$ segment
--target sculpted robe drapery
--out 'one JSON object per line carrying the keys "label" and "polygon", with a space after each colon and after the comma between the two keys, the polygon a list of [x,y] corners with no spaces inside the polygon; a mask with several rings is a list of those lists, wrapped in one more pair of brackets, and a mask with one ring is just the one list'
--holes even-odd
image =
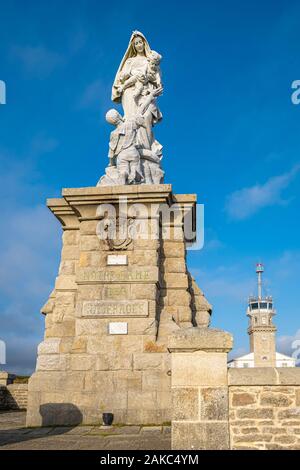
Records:
{"label": "sculpted robe drapery", "polygon": [[[122,84],[124,76],[138,76],[142,73],[144,73],[147,68],[148,60],[150,57],[151,51],[149,43],[143,34],[138,31],[134,31],[130,39],[129,44],[118,69],[112,88],[112,101],[117,102],[121,102],[124,110],[124,115],[125,119],[134,117],[137,114],[140,103],[140,99],[136,100],[134,98],[134,87],[128,87],[120,94],[119,88]],[[144,56],[138,56],[135,51],[133,42],[135,37],[140,36],[144,42]],[[149,82],[146,86],[150,92],[153,88],[153,85]]]}

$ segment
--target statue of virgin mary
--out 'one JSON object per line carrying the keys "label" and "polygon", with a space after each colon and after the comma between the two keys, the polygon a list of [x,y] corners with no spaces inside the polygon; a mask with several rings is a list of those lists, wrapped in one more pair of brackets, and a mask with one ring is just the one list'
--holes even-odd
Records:
{"label": "statue of virgin mary", "polygon": [[145,36],[140,31],[134,31],[131,36],[127,49],[118,69],[112,88],[112,101],[117,102],[121,102],[123,107],[125,119],[133,117],[137,114],[142,98],[155,88],[161,87],[161,74],[159,64],[161,57],[160,55],[151,50],[150,46]]}
{"label": "statue of virgin mary", "polygon": [[160,65],[161,55],[150,49],[148,41],[140,31],[133,31],[127,49],[118,69],[112,88],[112,101],[123,104],[124,116],[120,115],[114,108],[106,114],[106,120],[116,128],[111,134],[109,155],[110,163],[106,170],[106,174],[100,178],[98,185],[132,184],[159,184],[163,182],[164,173],[161,168],[162,146],[155,138],[153,132],[153,126],[163,118],[156,102],[157,98],[163,91],[161,79]]}

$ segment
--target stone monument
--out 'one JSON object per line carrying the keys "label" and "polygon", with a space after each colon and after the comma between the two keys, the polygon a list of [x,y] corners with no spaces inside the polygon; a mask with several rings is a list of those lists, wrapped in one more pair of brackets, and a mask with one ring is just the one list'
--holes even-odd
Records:
{"label": "stone monument", "polygon": [[143,33],[134,31],[112,86],[112,101],[122,103],[124,116],[113,108],[106,113],[106,120],[115,127],[110,136],[108,166],[96,187],[62,189],[62,198],[48,200],[46,204],[62,225],[63,241],[60,266],[54,289],[41,311],[45,316],[45,337],[39,346],[36,370],[29,382],[27,421],[28,426],[102,423],[102,413],[114,413],[114,423],[139,424],[160,424],[171,420],[171,370],[168,337],[180,329],[209,326],[211,307],[187,269],[186,260],[186,243],[194,242],[196,196],[192,194],[177,195],[173,193],[171,184],[163,184],[162,147],[153,135],[153,126],[163,118],[156,101],[163,91],[160,68],[161,55],[151,49]]}

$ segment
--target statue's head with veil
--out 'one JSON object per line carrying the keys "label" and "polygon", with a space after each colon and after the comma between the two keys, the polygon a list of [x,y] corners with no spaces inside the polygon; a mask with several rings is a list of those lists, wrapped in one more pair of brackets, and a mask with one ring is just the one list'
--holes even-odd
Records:
{"label": "statue's head with veil", "polygon": [[134,31],[130,38],[128,46],[116,74],[112,89],[112,100],[115,102],[121,102],[124,110],[125,117],[131,117],[135,115],[143,97],[155,88],[161,87],[161,74],[159,65],[161,58],[159,54],[151,50],[150,46],[145,36],[140,31]]}

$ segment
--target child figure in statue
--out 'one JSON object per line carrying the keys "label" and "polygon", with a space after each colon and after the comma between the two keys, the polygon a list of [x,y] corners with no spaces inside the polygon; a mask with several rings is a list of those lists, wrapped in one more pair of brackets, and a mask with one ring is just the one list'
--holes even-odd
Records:
{"label": "child figure in statue", "polygon": [[161,77],[159,71],[159,65],[162,58],[160,54],[155,51],[151,51],[150,55],[147,59],[147,63],[137,69],[135,69],[134,74],[124,72],[120,77],[120,81],[124,83],[118,88],[118,93],[122,94],[124,90],[130,87],[135,86],[133,97],[138,102],[138,98],[142,95],[145,90],[145,86],[151,83],[157,88],[162,87]]}
{"label": "child figure in statue", "polygon": [[115,130],[111,132],[109,146],[109,152],[110,166],[116,165],[119,173],[120,184],[132,184],[138,180],[143,180],[140,159],[140,155],[137,149],[137,143],[136,139],[138,126],[140,125],[138,116],[136,119],[124,120],[117,110],[111,109],[106,114],[106,118],[107,122],[115,126]]}

